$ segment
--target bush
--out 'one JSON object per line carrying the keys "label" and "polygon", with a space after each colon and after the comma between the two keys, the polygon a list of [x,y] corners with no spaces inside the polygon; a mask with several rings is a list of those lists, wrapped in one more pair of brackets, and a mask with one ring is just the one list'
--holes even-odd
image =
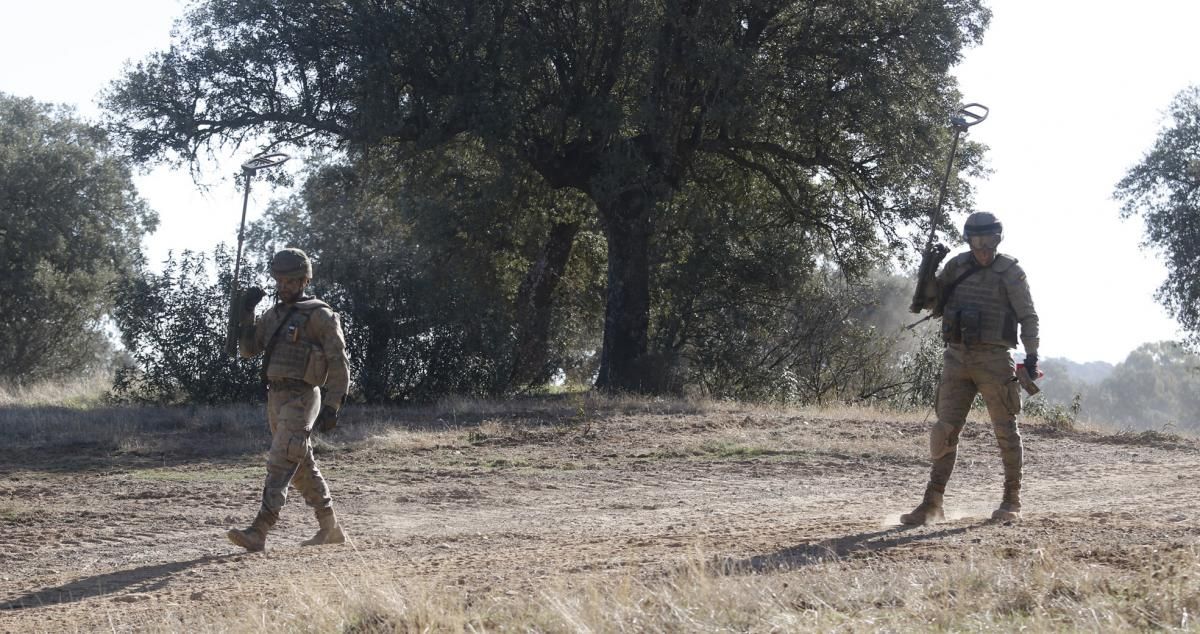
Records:
{"label": "bush", "polygon": [[1022,408],[1026,416],[1042,420],[1053,428],[1062,431],[1071,431],[1075,429],[1081,407],[1081,394],[1076,394],[1069,405],[1055,404],[1048,401],[1043,395],[1039,394],[1026,400]]}
{"label": "bush", "polygon": [[[160,274],[143,268],[118,286],[115,319],[132,364],[117,369],[112,390],[113,400],[163,404],[184,403],[230,403],[262,398],[263,392],[259,375],[261,363],[255,359],[231,358],[224,352],[233,257],[222,247],[218,247],[211,261],[204,254],[185,251],[177,257],[169,256]],[[216,280],[209,274],[210,267],[216,269]]]}

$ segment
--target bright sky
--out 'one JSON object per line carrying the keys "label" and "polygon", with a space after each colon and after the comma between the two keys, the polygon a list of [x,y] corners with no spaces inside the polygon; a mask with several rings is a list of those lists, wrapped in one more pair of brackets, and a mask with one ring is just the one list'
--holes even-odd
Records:
{"label": "bright sky", "polygon": [[[1177,327],[1152,297],[1166,275],[1160,260],[1140,250],[1141,220],[1121,221],[1112,193],[1115,183],[1151,147],[1171,98],[1190,83],[1200,83],[1200,70],[1192,38],[1200,17],[1200,3],[1193,0],[1145,0],[1134,5],[1073,0],[990,0],[994,19],[981,47],[971,50],[957,71],[965,99],[987,105],[991,111],[987,121],[971,129],[970,138],[989,145],[990,178],[978,183],[978,208],[998,214],[1006,226],[1002,250],[1018,258],[1029,275],[1042,326],[1042,356],[1117,363],[1141,343],[1178,337]],[[185,4],[180,0],[123,0],[117,4],[86,0],[0,0],[0,92],[76,106],[85,117],[95,117],[95,95],[120,73],[123,64],[168,45],[170,28]],[[247,150],[202,177],[209,190],[201,193],[187,173],[158,169],[137,178],[140,192],[160,214],[161,227],[148,241],[150,261],[159,262],[169,250],[210,250],[218,241],[235,242],[242,197],[225,181],[250,154]],[[252,189],[250,216],[255,218],[273,193],[263,184]]]}

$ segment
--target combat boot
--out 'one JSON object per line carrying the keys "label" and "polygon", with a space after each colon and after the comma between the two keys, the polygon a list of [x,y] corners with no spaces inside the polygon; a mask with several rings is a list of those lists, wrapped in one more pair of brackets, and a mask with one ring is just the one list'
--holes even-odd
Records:
{"label": "combat boot", "polygon": [[943,494],[928,488],[922,502],[911,512],[900,516],[900,524],[911,525],[919,525],[930,524],[944,519],[943,504]]}
{"label": "combat boot", "polygon": [[992,514],[991,519],[1001,521],[1019,521],[1021,518],[1021,506],[1019,494],[1019,483],[1016,488],[1010,486],[1006,486],[1005,492],[1000,506]]}
{"label": "combat boot", "polygon": [[261,512],[246,530],[232,528],[228,530],[227,537],[232,543],[245,549],[250,552],[262,552],[265,548],[266,537],[272,525]]}
{"label": "combat boot", "polygon": [[320,528],[313,538],[301,542],[301,546],[307,546],[344,543],[345,539],[344,533],[338,522],[333,509],[319,509],[316,513]]}

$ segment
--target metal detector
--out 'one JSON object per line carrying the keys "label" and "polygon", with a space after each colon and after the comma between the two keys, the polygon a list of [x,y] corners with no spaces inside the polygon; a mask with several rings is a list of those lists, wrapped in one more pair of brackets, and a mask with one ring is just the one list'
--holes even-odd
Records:
{"label": "metal detector", "polygon": [[[244,240],[244,230],[251,185],[254,174],[260,170],[278,166],[290,159],[288,154],[278,152],[257,156],[240,165],[245,179],[244,195],[235,261],[230,300],[231,309],[236,316],[239,307],[233,305],[237,300],[239,292],[240,265]],[[230,356],[236,357],[238,353],[238,336],[235,318],[231,323],[227,334],[226,351]]]}
{"label": "metal detector", "polygon": [[951,123],[954,133],[952,144],[940,188],[936,205],[930,215],[930,232],[926,244],[926,249],[930,246],[935,238],[935,234],[948,183],[961,133],[985,120],[990,112],[987,107],[977,103],[972,103],[962,106],[951,119]]}
{"label": "metal detector", "polygon": [[977,103],[971,103],[963,106],[949,119],[954,132],[952,144],[941,183],[936,205],[931,211],[928,237],[922,252],[922,261],[918,276],[917,285],[910,308],[911,312],[917,313],[921,311],[924,305],[924,286],[936,271],[936,267],[949,251],[940,244],[935,248],[934,243],[948,184],[952,170],[960,135],[969,128],[982,122],[987,118],[989,111],[987,107]]}

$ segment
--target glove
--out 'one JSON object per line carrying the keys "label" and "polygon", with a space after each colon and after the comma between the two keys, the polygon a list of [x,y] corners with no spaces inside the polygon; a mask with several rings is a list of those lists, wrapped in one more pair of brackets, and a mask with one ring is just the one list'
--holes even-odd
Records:
{"label": "glove", "polygon": [[1036,380],[1038,377],[1038,357],[1035,353],[1031,355],[1027,355],[1024,360],[1024,369],[1032,380]]}
{"label": "glove", "polygon": [[337,425],[338,412],[332,406],[323,406],[318,415],[314,424],[314,428],[319,432],[326,433],[334,429]]}
{"label": "glove", "polygon": [[939,264],[949,254],[950,250],[948,247],[940,243],[933,243],[928,248],[927,252],[934,261]]}
{"label": "glove", "polygon": [[241,293],[241,307],[244,312],[252,312],[260,301],[266,296],[266,292],[261,288],[256,286],[247,289]]}

